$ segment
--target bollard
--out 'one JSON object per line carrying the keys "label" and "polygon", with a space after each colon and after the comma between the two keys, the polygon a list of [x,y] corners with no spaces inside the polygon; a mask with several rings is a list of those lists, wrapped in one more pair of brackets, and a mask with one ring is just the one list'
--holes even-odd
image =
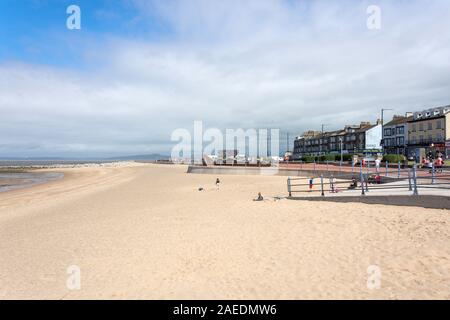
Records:
{"label": "bollard", "polygon": [[362,195],[365,195],[364,184],[364,180],[362,170],[362,160],[360,163],[360,179],[361,185]]}
{"label": "bollard", "polygon": [[412,191],[412,186],[411,175],[411,171],[412,170],[408,169],[408,179],[409,187],[409,191]]}
{"label": "bollard", "polygon": [[369,192],[368,181],[368,179],[366,179],[365,182],[366,188],[366,192]]}
{"label": "bollard", "polygon": [[432,170],[431,168],[432,173],[432,177],[431,184],[435,184],[435,174],[436,172],[434,162],[432,165]]}
{"label": "bollard", "polygon": [[360,177],[361,183],[361,187],[362,193],[360,194],[365,195],[364,180],[363,175],[362,173]]}
{"label": "bollard", "polygon": [[416,165],[414,165],[413,170],[413,180],[414,186],[413,195],[417,196],[418,194],[417,182],[417,178]]}
{"label": "bollard", "polygon": [[354,172],[354,166],[355,164],[353,160],[352,161],[352,175]]}
{"label": "bollard", "polygon": [[389,164],[387,160],[385,164],[386,169],[386,173],[385,176],[388,177],[388,168]]}
{"label": "bollard", "polygon": [[329,162],[327,159],[326,163],[327,173],[329,173]]}
{"label": "bollard", "polygon": [[289,176],[287,180],[287,185],[289,197],[293,196],[292,195],[291,188],[291,179]]}
{"label": "bollard", "polygon": [[321,179],[321,196],[325,196],[324,191],[324,184],[323,179],[323,175],[322,173],[320,177]]}
{"label": "bollard", "polygon": [[398,176],[399,180],[401,176],[401,164],[399,160],[398,162]]}

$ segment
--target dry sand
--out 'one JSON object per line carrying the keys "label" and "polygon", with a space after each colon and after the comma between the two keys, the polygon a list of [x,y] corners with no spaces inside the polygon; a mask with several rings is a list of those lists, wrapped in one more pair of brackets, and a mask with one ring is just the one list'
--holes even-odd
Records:
{"label": "dry sand", "polygon": [[[288,200],[256,202],[251,200],[260,190],[265,197],[286,196],[286,178],[267,176],[220,176],[222,183],[218,192],[214,184],[216,176],[187,174],[184,166],[144,165],[118,168],[82,168],[57,170],[65,173],[65,179],[27,189],[0,193],[0,299],[24,298],[39,299],[98,299],[318,299],[409,299],[450,298],[450,232],[449,211],[444,210],[351,203],[338,203]],[[66,287],[67,267],[78,265],[81,271],[81,290],[70,290]],[[378,266],[381,273],[380,289],[369,289],[367,268],[372,265]]]}

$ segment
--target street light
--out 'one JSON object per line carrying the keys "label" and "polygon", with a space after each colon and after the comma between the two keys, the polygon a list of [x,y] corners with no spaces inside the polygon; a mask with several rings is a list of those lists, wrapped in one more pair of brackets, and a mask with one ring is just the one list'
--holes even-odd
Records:
{"label": "street light", "polygon": [[383,154],[385,150],[384,145],[385,147],[384,134],[384,111],[391,111],[394,109],[382,108],[381,111],[381,124],[382,132],[383,152]]}
{"label": "street light", "polygon": [[321,127],[321,135],[322,143],[320,145],[320,152],[322,153],[323,146],[322,146],[324,143],[324,127],[330,125],[328,124],[322,124]]}

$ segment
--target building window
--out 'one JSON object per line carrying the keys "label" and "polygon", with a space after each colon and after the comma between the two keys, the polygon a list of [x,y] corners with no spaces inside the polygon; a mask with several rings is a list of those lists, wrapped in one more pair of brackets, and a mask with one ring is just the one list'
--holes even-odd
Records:
{"label": "building window", "polygon": [[401,127],[397,127],[397,134],[399,135],[403,135],[404,133],[404,126],[399,126]]}
{"label": "building window", "polygon": [[432,122],[428,122],[428,130],[432,130],[433,129],[432,126]]}
{"label": "building window", "polygon": [[412,127],[412,132],[416,132],[416,124],[413,124]]}
{"label": "building window", "polygon": [[424,131],[424,127],[423,123],[420,123],[419,126],[419,131]]}
{"label": "building window", "polygon": [[442,129],[442,124],[440,120],[438,120],[436,124],[436,128],[438,129]]}
{"label": "building window", "polygon": [[384,131],[384,135],[386,136],[390,136],[391,134],[391,129],[389,128],[385,128]]}
{"label": "building window", "polygon": [[397,145],[404,145],[404,137],[398,137],[397,140]]}
{"label": "building window", "polygon": [[421,135],[419,137],[419,142],[422,143],[424,142],[424,137],[425,136]]}

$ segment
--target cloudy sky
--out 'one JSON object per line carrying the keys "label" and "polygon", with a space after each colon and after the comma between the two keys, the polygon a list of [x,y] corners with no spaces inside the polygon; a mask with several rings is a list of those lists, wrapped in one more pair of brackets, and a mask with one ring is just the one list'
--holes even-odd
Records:
{"label": "cloudy sky", "polygon": [[[393,108],[397,114],[450,103],[450,4],[448,0],[422,1],[382,1],[210,0],[100,0],[96,1],[34,0],[1,0],[0,5],[0,157],[62,156],[69,157],[97,157],[158,152],[168,154],[174,144],[170,139],[172,131],[178,128],[192,129],[194,120],[202,120],[205,127],[230,128],[280,128],[282,134],[298,134],[308,129],[319,129],[322,123],[328,124],[327,129],[332,130],[347,124],[376,120],[380,115],[380,107]],[[66,8],[73,3],[81,8],[81,30],[68,30]],[[369,29],[367,7],[377,5],[381,10],[381,29]]]}

